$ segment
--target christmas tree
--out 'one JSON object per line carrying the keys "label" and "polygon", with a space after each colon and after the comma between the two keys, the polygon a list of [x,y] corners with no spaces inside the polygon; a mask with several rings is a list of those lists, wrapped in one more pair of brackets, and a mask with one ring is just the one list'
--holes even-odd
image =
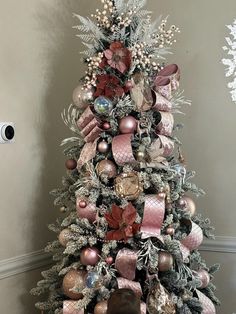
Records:
{"label": "christmas tree", "polygon": [[215,287],[212,283],[213,274],[218,270],[219,264],[208,267],[198,251],[204,237],[213,238],[211,225],[209,220],[196,213],[196,206],[189,194],[203,195],[204,191],[191,182],[195,172],[187,169],[182,152],[181,143],[175,134],[182,125],[174,124],[173,113],[181,113],[181,107],[188,103],[180,89],[180,70],[176,64],[166,64],[165,59],[180,30],[174,25],[168,27],[167,20],[160,18],[152,22],[151,13],[145,9],[146,0],[101,0],[103,6],[89,19],[75,14],[79,21],[78,36],[86,47],[84,60],[87,66],[87,70],[79,85],[73,92],[73,103],[62,115],[64,121],[74,134],[63,142],[67,171],[62,180],[62,187],[52,191],[56,205],[61,207],[62,215],[55,224],[50,225],[50,229],[58,234],[58,239],[47,246],[46,251],[52,253],[55,264],[49,270],[42,272],[43,278],[31,292],[35,295],[47,294],[47,299],[43,302],[37,302],[36,307],[45,313],[70,314],[94,313],[99,314],[106,313],[107,301],[112,291],[118,288],[131,288],[141,299],[141,313],[157,314],[162,313],[196,313],[213,314],[219,302],[214,293]]}

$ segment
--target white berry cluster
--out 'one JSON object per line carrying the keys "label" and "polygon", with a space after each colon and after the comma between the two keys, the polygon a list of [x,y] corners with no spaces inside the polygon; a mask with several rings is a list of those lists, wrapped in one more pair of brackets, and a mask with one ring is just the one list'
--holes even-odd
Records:
{"label": "white berry cluster", "polygon": [[99,66],[102,61],[103,56],[104,56],[102,52],[99,52],[98,54],[92,57],[86,59],[86,61],[88,65],[88,69],[86,72],[85,80],[85,84],[84,87],[87,88],[91,88],[92,86],[96,86],[96,82],[97,72],[99,68]]}
{"label": "white berry cluster", "polygon": [[117,15],[115,25],[112,26],[111,31],[115,31],[115,28],[118,27],[120,29],[124,27],[128,27],[132,22],[132,18],[136,13],[136,11],[132,10],[130,10],[126,13],[121,13],[118,17]]}
{"label": "white berry cluster", "polygon": [[101,1],[103,5],[103,9],[102,11],[98,9],[96,10],[96,14],[92,14],[91,17],[94,17],[97,21],[97,26],[102,27],[109,29],[111,26],[111,20],[110,22],[109,16],[113,13],[114,9],[114,6],[112,1],[108,0],[101,0]]}
{"label": "white berry cluster", "polygon": [[171,25],[168,30],[167,27],[167,19],[163,19],[165,20],[162,20],[160,25],[158,29],[160,31],[156,34],[152,34],[154,35],[152,37],[156,40],[155,43],[160,47],[158,48],[163,48],[166,46],[170,46],[177,41],[174,39],[173,38],[175,34],[176,33],[180,33],[180,32],[179,28],[174,25]]}
{"label": "white berry cluster", "polygon": [[148,54],[145,50],[146,44],[145,42],[141,43],[138,43],[133,46],[131,50],[132,52],[133,63],[135,64],[138,69],[145,69],[147,70],[151,68],[154,70],[158,70],[159,64],[155,63],[157,62],[152,61],[153,56],[152,54]]}

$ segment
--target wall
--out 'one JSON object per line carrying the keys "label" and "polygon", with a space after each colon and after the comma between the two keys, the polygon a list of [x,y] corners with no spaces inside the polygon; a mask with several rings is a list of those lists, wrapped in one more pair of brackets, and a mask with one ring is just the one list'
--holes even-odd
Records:
{"label": "wall", "polygon": [[[53,206],[52,201],[47,192],[59,185],[64,169],[63,165],[64,161],[59,146],[60,140],[69,134],[60,119],[60,113],[71,100],[71,93],[83,72],[79,52],[82,48],[75,36],[75,32],[70,28],[77,22],[71,16],[73,11],[87,16],[95,9],[97,1],[81,0],[50,0],[9,0],[0,2],[0,36],[1,40],[0,59],[0,121],[13,121],[16,125],[16,139],[14,145],[0,145],[0,206],[2,214],[0,234],[0,273],[5,279],[0,280],[0,301],[2,312],[14,314],[37,313],[33,308],[34,299],[28,295],[28,291],[39,277],[39,270],[24,272],[27,270],[44,265],[48,259],[37,252],[54,236],[47,231],[46,225],[61,213]],[[207,0],[172,0],[158,1],[151,0],[147,6],[157,14],[170,15],[170,22],[178,25],[182,31],[174,48],[174,54],[169,60],[178,63],[182,72],[182,86],[187,97],[193,101],[193,105],[185,110],[186,116],[180,118],[185,124],[185,128],[180,135],[183,141],[185,154],[190,168],[197,171],[196,183],[206,190],[207,197],[197,200],[198,211],[210,217],[216,228],[217,241],[215,247],[211,244],[207,246],[212,252],[204,252],[205,257],[209,263],[222,262],[222,271],[216,277],[218,292],[223,304],[218,313],[231,314],[236,311],[236,303],[234,297],[236,293],[236,254],[223,251],[235,252],[235,226],[234,191],[236,176],[235,154],[236,148],[234,142],[236,106],[231,102],[224,76],[224,69],[220,62],[226,33],[225,24],[231,23],[236,14],[236,5],[234,0],[223,1]],[[23,273],[8,277],[18,271]]]}

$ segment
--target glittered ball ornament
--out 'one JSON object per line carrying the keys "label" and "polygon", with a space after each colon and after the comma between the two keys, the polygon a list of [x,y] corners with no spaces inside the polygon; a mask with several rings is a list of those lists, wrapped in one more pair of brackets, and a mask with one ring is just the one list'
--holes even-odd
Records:
{"label": "glittered ball ornament", "polygon": [[123,118],[120,120],[119,126],[119,129],[122,134],[126,134],[133,133],[137,130],[137,121],[134,117],[130,116],[127,116]]}
{"label": "glittered ball ornament", "polygon": [[89,88],[85,89],[80,84],[78,87],[77,86],[73,92],[72,98],[74,103],[78,108],[82,109],[86,109],[91,102],[93,101],[93,96],[94,90],[93,88],[87,89]]}
{"label": "glittered ball ornament", "polygon": [[99,96],[94,102],[94,109],[98,114],[106,116],[109,115],[109,114],[113,108],[113,104],[111,100],[103,96]]}
{"label": "glittered ball ornament", "polygon": [[194,215],[196,212],[196,207],[195,203],[191,198],[187,196],[183,196],[182,199],[185,203],[185,209],[189,212],[191,216],[195,216]]}
{"label": "glittered ball ornament", "polygon": [[106,300],[105,300],[103,301],[102,301],[96,304],[95,308],[94,309],[94,314],[106,314],[107,312],[107,310],[108,304]]}
{"label": "glittered ball ornament", "polygon": [[97,248],[93,247],[87,247],[89,248],[84,248],[81,252],[80,256],[80,260],[81,264],[85,265],[86,266],[90,265],[91,266],[95,266],[99,260],[99,254],[100,254]]}
{"label": "glittered ball ornament", "polygon": [[88,273],[86,277],[86,285],[88,288],[92,288],[96,287],[97,283],[99,282],[101,278],[99,274],[97,272],[93,271],[92,271]]}
{"label": "glittered ball ornament", "polygon": [[160,251],[158,255],[158,267],[159,271],[163,272],[165,271],[169,271],[173,266],[173,257],[170,253],[162,251]]}
{"label": "glittered ball ornament", "polygon": [[117,169],[115,163],[112,161],[106,159],[101,161],[100,161],[97,165],[96,169],[99,176],[105,175],[108,176],[109,179],[116,177],[117,173]]}
{"label": "glittered ball ornament", "polygon": [[209,284],[210,280],[210,276],[208,272],[206,270],[202,269],[200,269],[200,270],[196,272],[196,276],[202,283],[201,287],[199,288],[206,288]]}
{"label": "glittered ball ornament", "polygon": [[72,234],[70,230],[66,228],[67,229],[62,230],[59,235],[58,238],[58,239],[60,243],[63,247],[67,247],[66,246],[70,239],[70,237]]}
{"label": "glittered ball ornament", "polygon": [[104,154],[109,152],[110,148],[109,144],[104,140],[100,142],[99,141],[97,148],[99,152]]}
{"label": "glittered ball ornament", "polygon": [[67,161],[66,159],[65,165],[68,170],[72,170],[76,169],[77,165],[77,161],[73,159],[68,159]]}
{"label": "glittered ball ornament", "polygon": [[[85,277],[87,273],[86,271],[79,271],[72,269],[74,270],[70,270],[65,276],[63,280],[63,288],[64,294],[68,297],[73,300],[79,300],[83,298],[83,294],[80,291],[81,291],[86,287],[85,282]],[[70,290],[74,288],[77,288],[75,289],[79,291],[77,292],[74,292]]]}
{"label": "glittered ball ornament", "polygon": [[92,223],[96,220],[97,211],[96,209],[96,205],[78,197],[76,201],[76,207],[77,215],[80,219],[84,219],[84,218],[88,219],[89,222]]}

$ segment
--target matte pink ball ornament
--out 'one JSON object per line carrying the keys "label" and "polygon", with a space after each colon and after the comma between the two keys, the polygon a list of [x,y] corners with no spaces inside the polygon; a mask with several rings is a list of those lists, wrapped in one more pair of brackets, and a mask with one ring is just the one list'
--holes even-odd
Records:
{"label": "matte pink ball ornament", "polygon": [[105,260],[108,265],[112,265],[114,261],[113,257],[111,256],[110,256],[105,259]]}
{"label": "matte pink ball ornament", "polygon": [[84,218],[88,219],[89,222],[92,223],[96,220],[97,211],[96,209],[96,205],[92,203],[90,203],[82,199],[78,198],[77,197],[76,204],[77,216],[82,219]]}
{"label": "matte pink ball ornament", "polygon": [[199,278],[201,280],[202,284],[200,288],[206,288],[209,284],[210,280],[210,276],[208,272],[206,270],[202,269],[200,269],[200,270],[196,272],[197,276],[197,278]]}
{"label": "matte pink ball ornament", "polygon": [[78,202],[78,206],[82,208],[86,208],[87,206],[87,202],[85,200],[81,200]]}
{"label": "matte pink ball ornament", "polygon": [[158,267],[159,271],[163,272],[165,271],[169,271],[173,266],[173,257],[170,253],[162,251],[160,251],[158,255]]}
{"label": "matte pink ball ornament", "polygon": [[137,129],[137,121],[134,117],[130,116],[126,116],[120,120],[119,127],[120,132],[124,134],[134,133]]}
{"label": "matte pink ball ornament", "polygon": [[109,122],[104,122],[102,127],[103,127],[104,130],[108,130],[112,127],[111,126]]}
{"label": "matte pink ball ornament", "polygon": [[83,265],[88,266],[88,265],[93,266],[95,266],[99,260],[99,250],[95,247],[87,247],[89,248],[84,248],[81,252],[80,257],[80,261]]}

